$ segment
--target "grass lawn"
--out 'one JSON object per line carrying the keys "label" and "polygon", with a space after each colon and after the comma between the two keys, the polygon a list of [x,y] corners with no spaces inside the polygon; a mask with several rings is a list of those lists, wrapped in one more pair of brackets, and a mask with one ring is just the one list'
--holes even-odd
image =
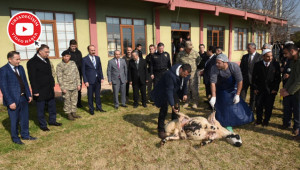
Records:
{"label": "grass lawn", "polygon": [[[112,97],[112,93],[108,93],[102,97],[103,109],[109,111],[105,113],[96,112],[93,116],[89,115],[86,96],[83,99],[84,108],[77,111],[83,117],[75,121],[68,121],[62,110],[63,103],[57,99],[57,108],[58,112],[57,121],[63,123],[63,127],[49,127],[51,132],[44,132],[39,129],[36,114],[36,109],[34,103],[30,104],[30,131],[31,135],[39,139],[35,141],[24,141],[25,145],[21,146],[12,143],[10,136],[10,123],[7,112],[5,107],[0,106],[0,169],[119,169],[300,169],[300,147],[299,141],[292,141],[291,130],[282,130],[278,128],[282,121],[282,107],[277,97],[271,121],[269,126],[265,128],[261,127],[255,127],[251,124],[234,128],[235,132],[241,135],[243,142],[243,146],[239,148],[234,147],[222,140],[216,141],[210,144],[200,148],[200,141],[170,141],[165,146],[160,147],[156,129],[157,125],[158,108],[148,104],[148,108],[139,107],[134,110],[131,99],[128,108],[120,108],[117,111],[113,109]],[[207,116],[209,112],[205,109],[207,106],[202,100],[200,107],[195,110],[189,108],[181,110],[190,116]],[[204,91],[201,87],[200,92],[201,99],[204,99]],[[170,121],[170,113],[166,119]]]}

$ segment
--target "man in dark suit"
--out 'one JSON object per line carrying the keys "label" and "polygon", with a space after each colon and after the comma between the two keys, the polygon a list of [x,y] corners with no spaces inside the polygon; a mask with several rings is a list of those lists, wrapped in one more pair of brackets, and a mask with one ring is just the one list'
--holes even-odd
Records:
{"label": "man in dark suit", "polygon": [[119,105],[119,103],[118,96],[120,90],[121,92],[121,107],[127,107],[126,102],[126,90],[127,76],[128,72],[126,63],[124,59],[120,58],[120,51],[116,50],[114,53],[114,58],[108,61],[108,65],[107,70],[108,80],[109,84],[113,86],[114,101],[114,105],[115,109],[118,109]]}
{"label": "man in dark suit", "polygon": [[137,44],[135,51],[136,50],[137,50],[139,55],[139,58],[143,59],[142,45],[141,44]]}
{"label": "man in dark suit", "polygon": [[255,63],[261,60],[261,56],[260,54],[256,52],[256,47],[255,43],[249,43],[247,46],[247,48],[248,54],[246,54],[242,57],[240,65],[241,70],[243,78],[243,87],[241,93],[241,97],[244,101],[246,99],[247,93],[248,88],[250,87],[250,108],[251,108],[253,112],[255,108],[255,96],[254,91],[252,85],[252,76],[253,68]]}
{"label": "man in dark suit", "polygon": [[155,105],[160,108],[160,110],[158,120],[158,136],[163,139],[166,137],[164,129],[164,122],[167,114],[168,108],[168,103],[172,108],[172,120],[177,118],[176,112],[180,111],[179,110],[179,99],[182,99],[183,101],[187,100],[187,94],[188,92],[187,83],[190,78],[191,68],[192,67],[188,64],[179,65],[181,64],[175,64],[173,67],[164,74],[156,85],[151,93],[151,96],[154,101]]}
{"label": "man in dark suit", "polygon": [[142,59],[139,58],[138,51],[133,51],[132,54],[132,60],[130,60],[128,68],[128,79],[129,83],[131,84],[133,88],[134,108],[138,108],[139,92],[140,90],[142,98],[142,103],[143,107],[147,107],[146,102],[146,92],[147,72],[147,65],[146,60]]}
{"label": "man in dark suit", "polygon": [[29,118],[28,105],[32,100],[32,99],[28,84],[24,69],[21,65],[19,65],[20,61],[20,57],[19,52],[12,51],[7,54],[8,63],[0,69],[0,88],[2,92],[3,96],[3,103],[7,108],[10,120],[11,130],[11,137],[13,142],[17,144],[24,144],[20,139],[18,135],[18,128],[20,123],[21,131],[20,133],[23,140],[36,140],[36,138],[29,135]]}
{"label": "man in dark suit", "polygon": [[209,100],[211,96],[210,79],[210,74],[212,66],[214,66],[216,63],[216,57],[215,52],[216,54],[216,48],[214,46],[210,46],[209,45],[208,50],[206,53],[208,57],[208,58],[204,65],[203,80],[205,86],[206,92],[206,96]]}
{"label": "man in dark suit", "polygon": [[[80,78],[80,82],[82,82],[82,73],[81,69],[82,65],[82,54],[80,50],[78,50],[77,46],[77,42],[74,38],[73,40],[70,40],[70,46],[68,50],[67,50],[71,55],[71,56],[70,60],[74,61],[76,63],[79,73]],[[81,103],[81,88],[78,92],[78,96],[77,107],[79,108],[83,107]]]}
{"label": "man in dark suit", "polygon": [[83,80],[88,91],[88,99],[89,111],[91,115],[94,115],[93,95],[95,95],[96,107],[96,111],[98,110],[101,112],[107,112],[102,109],[102,106],[100,96],[101,85],[104,81],[101,62],[100,57],[95,55],[95,46],[90,44],[87,48],[87,49],[89,53],[86,57],[83,58],[82,63],[82,70]]}
{"label": "man in dark suit", "polygon": [[61,126],[61,123],[56,122],[56,108],[54,88],[55,83],[51,68],[50,61],[48,58],[49,54],[49,47],[43,43],[35,55],[27,62],[27,66],[29,78],[32,90],[33,95],[33,99],[36,100],[37,107],[37,111],[38,119],[41,130],[45,131],[49,131],[45,118],[44,113],[44,109],[46,104],[48,105],[49,119],[49,126]]}
{"label": "man in dark suit", "polygon": [[[258,61],[260,62],[255,63],[252,76],[252,83],[254,92],[256,96],[256,109],[257,119],[255,125],[257,125],[261,124],[264,126],[268,126],[269,122],[271,116],[275,98],[279,89],[279,85],[281,80],[280,71],[280,66],[278,62],[274,60],[273,61],[272,51],[269,49],[265,49],[263,52],[263,61]],[[263,111],[265,108],[264,117],[264,121],[263,118]]]}

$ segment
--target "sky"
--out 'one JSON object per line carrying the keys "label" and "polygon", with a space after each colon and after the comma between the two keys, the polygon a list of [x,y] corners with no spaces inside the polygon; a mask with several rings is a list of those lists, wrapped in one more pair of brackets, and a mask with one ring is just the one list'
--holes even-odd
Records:
{"label": "sky", "polygon": [[[295,13],[297,18],[297,22],[295,24],[299,26],[300,26],[300,5],[298,2],[298,5],[294,13]],[[299,1],[300,0],[298,0],[298,1]]]}

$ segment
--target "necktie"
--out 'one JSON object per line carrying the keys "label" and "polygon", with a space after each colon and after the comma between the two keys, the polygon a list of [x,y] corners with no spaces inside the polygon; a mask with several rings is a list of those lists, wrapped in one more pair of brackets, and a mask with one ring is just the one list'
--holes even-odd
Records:
{"label": "necktie", "polygon": [[265,66],[268,67],[268,63],[265,63]]}
{"label": "necktie", "polygon": [[14,69],[16,74],[19,76],[19,74],[17,70],[17,67],[15,65]]}
{"label": "necktie", "polygon": [[138,70],[138,61],[134,61],[136,62],[136,66]]}
{"label": "necktie", "polygon": [[120,68],[119,59],[117,59],[117,64],[119,70]]}
{"label": "necktie", "polygon": [[96,63],[95,58],[96,57],[92,56],[92,61],[95,68],[96,68]]}

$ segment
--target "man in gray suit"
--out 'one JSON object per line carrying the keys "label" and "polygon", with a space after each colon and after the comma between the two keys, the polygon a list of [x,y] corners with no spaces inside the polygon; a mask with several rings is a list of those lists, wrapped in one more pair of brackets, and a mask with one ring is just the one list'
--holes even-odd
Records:
{"label": "man in gray suit", "polygon": [[113,86],[114,104],[115,109],[118,109],[119,105],[119,102],[118,97],[119,91],[121,91],[121,103],[122,101],[121,107],[127,107],[126,103],[125,105],[126,99],[126,93],[127,73],[127,68],[126,61],[123,59],[119,57],[121,57],[119,49],[114,52],[114,58],[110,60],[109,60],[108,64],[107,71],[108,80],[109,84]]}

